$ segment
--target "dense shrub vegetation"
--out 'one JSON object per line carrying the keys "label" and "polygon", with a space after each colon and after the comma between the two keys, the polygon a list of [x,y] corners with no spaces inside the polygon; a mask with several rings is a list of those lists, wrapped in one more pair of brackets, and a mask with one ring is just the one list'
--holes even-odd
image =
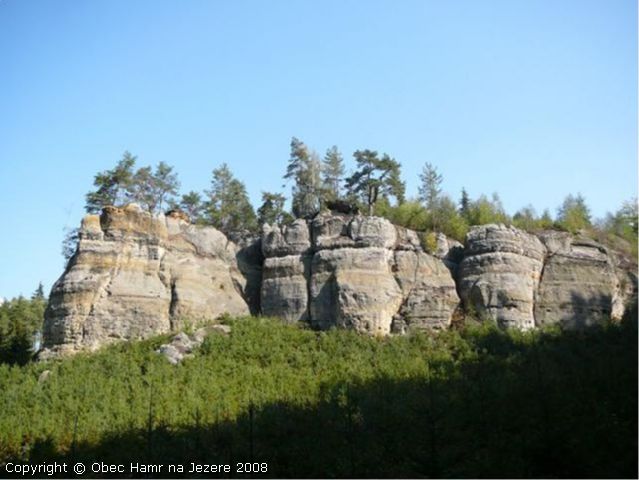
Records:
{"label": "dense shrub vegetation", "polygon": [[18,460],[35,462],[46,460],[169,463],[231,463],[241,461],[268,462],[268,476],[287,477],[635,477],[637,469],[637,322],[626,322],[580,332],[542,331],[524,333],[500,331],[488,324],[434,334],[376,339],[341,330],[316,332],[266,319],[239,319],[232,322],[231,336],[209,336],[196,356],[175,367],[153,351],[165,338],[112,346],[92,355],[80,355],[61,361],[20,366],[0,365],[0,461]]}

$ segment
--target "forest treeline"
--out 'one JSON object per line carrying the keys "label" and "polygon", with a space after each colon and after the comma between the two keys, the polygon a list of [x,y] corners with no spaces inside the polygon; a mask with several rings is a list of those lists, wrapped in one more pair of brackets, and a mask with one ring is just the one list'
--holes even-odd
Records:
{"label": "forest treeline", "polygon": [[230,336],[210,335],[193,357],[174,367],[155,351],[167,337],[110,346],[94,354],[79,354],[65,361],[32,363],[21,367],[0,364],[0,462],[84,462],[169,464],[257,462],[269,464],[264,477],[288,478],[634,478],[637,470],[637,339],[636,320],[571,333],[554,328],[527,332],[503,331],[487,323],[442,332],[378,338],[337,329],[323,333],[269,319],[247,318],[227,321],[232,329]]}
{"label": "forest treeline", "polygon": [[[262,224],[286,224],[297,218],[311,218],[332,202],[341,202],[370,215],[382,216],[397,224],[420,232],[439,231],[462,242],[470,226],[491,223],[510,224],[528,231],[558,229],[574,233],[585,230],[594,237],[637,257],[637,199],[628,200],[615,212],[609,213],[602,219],[593,219],[585,199],[581,194],[568,194],[553,216],[549,210],[538,213],[531,204],[510,215],[506,212],[497,193],[471,198],[463,188],[457,200],[443,191],[443,177],[436,167],[428,162],[424,164],[416,197],[407,197],[405,183],[402,179],[401,163],[388,154],[366,149],[353,152],[354,163],[348,174],[344,157],[336,146],[329,148],[323,157],[294,136],[290,144],[290,156],[282,177],[291,190],[288,198],[281,192],[262,192],[262,203],[256,208],[251,204],[244,183],[236,178],[226,162],[212,171],[210,188],[202,192],[191,191],[180,194],[178,177],[173,167],[161,161],[154,169],[149,166],[136,168],[137,158],[126,151],[114,168],[95,174],[94,189],[86,195],[86,211],[94,214],[105,206],[136,202],[152,214],[167,208],[179,208],[188,214],[193,223],[211,225],[226,233],[246,231],[257,232]],[[73,231],[67,240],[65,256],[73,254],[74,240]]]}

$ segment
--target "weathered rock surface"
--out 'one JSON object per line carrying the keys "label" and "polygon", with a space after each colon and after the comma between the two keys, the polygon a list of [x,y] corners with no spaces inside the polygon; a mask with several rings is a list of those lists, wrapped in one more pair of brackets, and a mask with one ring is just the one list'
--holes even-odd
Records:
{"label": "weathered rock surface", "polygon": [[458,289],[466,307],[492,319],[504,326],[526,329],[557,323],[566,328],[578,328],[598,323],[610,318],[620,319],[630,299],[636,295],[636,275],[616,267],[615,255],[603,246],[590,239],[563,232],[547,231],[534,236],[514,228],[501,225],[485,225],[472,228],[467,237],[463,260],[459,266],[457,279]]}
{"label": "weathered rock surface", "polygon": [[[45,316],[42,357],[93,349],[116,340],[138,339],[180,329],[185,322],[210,321],[224,314],[237,315],[252,313],[279,317],[288,322],[307,322],[316,329],[340,327],[378,335],[447,328],[462,299],[465,308],[506,327],[526,329],[553,323],[576,328],[596,323],[607,317],[620,318],[633,298],[636,310],[637,277],[608,250],[592,240],[558,232],[545,232],[535,236],[504,225],[485,225],[471,228],[464,246],[439,234],[434,255],[423,251],[418,233],[396,226],[381,218],[349,214],[320,213],[311,221],[297,220],[285,228],[265,226],[260,238],[241,233],[230,239],[214,228],[191,225],[180,211],[153,217],[133,205],[124,208],[106,207],[101,215],[87,215],[82,222],[78,249],[61,278],[54,284]],[[181,337],[164,347],[163,353],[176,361],[188,354],[190,340]]]}
{"label": "weathered rock surface", "polygon": [[448,267],[439,259],[420,251],[395,251],[394,256],[395,263],[394,268],[396,278],[403,294],[403,302],[399,312],[394,316],[393,331],[397,333],[403,333],[416,330],[437,330],[447,328],[450,324],[452,314],[459,304],[455,283]]}
{"label": "weathered rock surface", "polygon": [[458,288],[461,297],[467,307],[494,320],[501,326],[528,329],[535,327],[534,308],[535,293],[538,286],[545,256],[546,249],[538,238],[514,228],[501,225],[484,225],[471,229],[467,236],[464,257],[458,268]]}
{"label": "weathered rock surface", "polygon": [[314,328],[323,329],[341,327],[374,334],[386,334],[395,331],[429,328],[442,328],[450,324],[452,314],[459,303],[453,278],[443,261],[423,252],[417,233],[393,225],[385,219],[355,215],[322,213],[306,225],[310,238],[304,233],[301,220],[295,223],[292,235],[289,230],[267,227],[263,239],[263,251],[266,258],[263,269],[262,300],[262,313],[281,317],[288,321],[307,320]]}
{"label": "weathered rock surface", "polygon": [[535,316],[537,325],[559,323],[563,326],[572,328],[590,325],[611,317],[611,313],[620,318],[620,310],[618,305],[613,313],[614,301],[622,297],[620,282],[615,271],[614,260],[606,248],[590,239],[575,237],[567,233],[557,232],[548,232],[539,236],[546,246],[548,253],[544,267],[535,307]]}
{"label": "weathered rock surface", "polygon": [[210,227],[196,227],[177,217],[153,217],[132,205],[124,208],[106,207],[101,216],[89,215],[83,220],[78,248],[61,278],[54,284],[45,316],[42,357],[85,349],[91,350],[116,340],[138,339],[178,329],[185,320],[192,322],[203,319],[213,319],[223,314],[240,315],[249,313],[247,301],[243,298],[246,281],[239,268],[236,259],[239,249],[220,232]]}

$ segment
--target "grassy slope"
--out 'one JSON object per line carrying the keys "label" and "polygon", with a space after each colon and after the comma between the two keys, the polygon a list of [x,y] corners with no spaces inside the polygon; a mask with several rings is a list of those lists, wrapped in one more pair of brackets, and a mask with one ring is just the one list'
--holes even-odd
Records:
{"label": "grassy slope", "polygon": [[[319,333],[265,319],[234,320],[231,337],[209,336],[198,355],[175,367],[153,351],[165,338],[110,347],[94,355],[80,355],[60,362],[13,367],[0,366],[0,461],[55,459],[115,462],[140,461],[165,463],[267,461],[271,476],[494,477],[625,477],[637,474],[637,325],[610,326],[579,333],[544,332],[504,333],[487,326],[429,335],[377,339],[342,331]],[[52,371],[48,381],[38,384],[38,375],[47,369]]]}

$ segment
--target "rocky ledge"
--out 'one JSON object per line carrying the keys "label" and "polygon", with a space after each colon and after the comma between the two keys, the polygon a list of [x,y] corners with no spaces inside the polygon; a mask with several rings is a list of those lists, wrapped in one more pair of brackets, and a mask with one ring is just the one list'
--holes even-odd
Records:
{"label": "rocky ledge", "polygon": [[133,205],[124,208],[106,207],[100,216],[88,215],[82,223],[78,248],[60,279],[54,284],[45,316],[43,357],[92,349],[117,340],[138,339],[180,329],[185,322],[210,321],[224,315],[262,314],[279,317],[288,322],[306,322],[316,329],[341,327],[378,335],[448,328],[455,311],[461,306],[504,327],[527,329],[556,322],[571,329],[598,323],[605,318],[619,319],[637,290],[637,274],[620,268],[615,254],[593,240],[560,232],[544,232],[536,236],[504,225],[484,225],[470,230],[464,246],[439,234],[435,253],[427,253],[422,247],[418,234],[377,217],[324,213],[309,221],[298,219],[287,227],[265,226],[261,238],[236,236],[231,240],[214,228],[190,225],[187,218],[176,213],[152,217]]}

